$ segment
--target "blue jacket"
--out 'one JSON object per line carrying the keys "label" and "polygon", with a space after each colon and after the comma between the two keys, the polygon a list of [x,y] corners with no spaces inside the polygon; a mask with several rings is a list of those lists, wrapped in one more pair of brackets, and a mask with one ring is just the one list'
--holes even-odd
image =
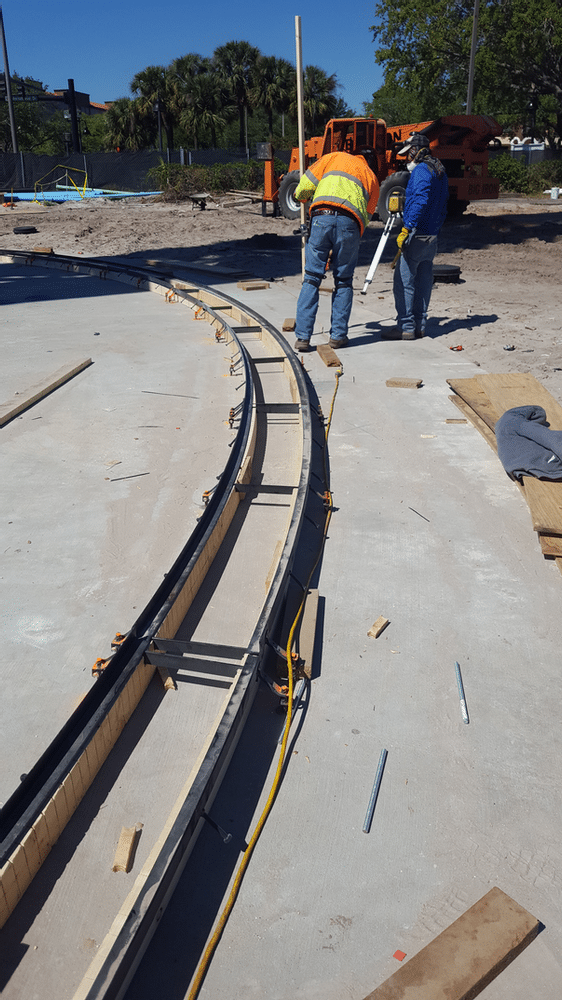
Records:
{"label": "blue jacket", "polygon": [[448,195],[448,179],[441,162],[432,159],[423,160],[415,166],[411,173],[406,190],[405,203],[403,214],[403,225],[410,230],[415,229],[418,235],[438,235],[446,216]]}

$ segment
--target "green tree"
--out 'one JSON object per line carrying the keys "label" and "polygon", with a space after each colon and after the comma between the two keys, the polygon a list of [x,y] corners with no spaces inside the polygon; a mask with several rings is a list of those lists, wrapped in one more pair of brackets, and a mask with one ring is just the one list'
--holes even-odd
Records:
{"label": "green tree", "polygon": [[[310,65],[305,67],[303,75],[303,101],[305,132],[309,138],[323,131],[325,125],[329,119],[335,116],[338,105],[338,82],[335,73],[329,76],[324,70],[316,66]],[[296,95],[292,107],[292,111],[296,116]]]}
{"label": "green tree", "polygon": [[257,107],[263,107],[267,114],[269,134],[269,141],[273,140],[273,118],[275,113],[287,113],[296,93],[296,72],[294,68],[287,60],[270,56],[260,56],[257,60],[255,68],[254,85],[251,94],[252,103]]}
{"label": "green tree", "polygon": [[217,71],[221,85],[238,112],[239,120],[239,144],[242,149],[246,144],[246,117],[249,112],[256,64],[260,54],[259,50],[244,41],[231,41],[216,49],[213,56],[213,64]]}
{"label": "green tree", "polygon": [[173,132],[176,119],[174,114],[175,102],[174,82],[170,69],[160,66],[148,66],[134,76],[130,86],[131,92],[137,97],[141,114],[147,117],[151,113],[155,113],[158,123],[158,115],[166,135],[166,144],[169,149],[173,149]]}
{"label": "green tree", "polygon": [[126,149],[135,151],[152,146],[156,135],[156,126],[155,117],[151,111],[146,114],[139,99],[120,98],[109,106],[106,116],[106,134],[108,147],[114,149]]}
{"label": "green tree", "polygon": [[224,107],[224,94],[221,88],[219,77],[210,59],[202,57],[196,53],[190,53],[173,61],[169,68],[172,79],[173,100],[172,107],[180,125],[185,132],[188,140],[192,140],[196,150],[204,137],[209,135],[211,144],[215,149],[217,145],[217,131],[225,124]]}
{"label": "green tree", "polygon": [[[458,113],[465,111],[473,19],[474,0],[378,0],[375,10],[376,22],[372,29],[376,48],[375,59],[385,70],[384,85],[373,96],[369,109],[391,120],[397,113],[403,123],[434,118],[442,114]],[[513,121],[523,126],[529,116],[528,104],[536,104],[536,119],[551,142],[562,135],[562,8],[558,0],[481,0],[479,17],[473,101],[473,112],[492,114],[502,122]],[[409,93],[407,101],[400,91]]]}

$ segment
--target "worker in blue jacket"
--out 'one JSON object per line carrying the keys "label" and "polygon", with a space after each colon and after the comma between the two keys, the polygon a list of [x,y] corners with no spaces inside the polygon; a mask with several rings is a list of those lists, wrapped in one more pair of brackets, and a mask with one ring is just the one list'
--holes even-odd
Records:
{"label": "worker in blue jacket", "polygon": [[422,133],[412,133],[398,155],[407,155],[407,168],[411,173],[406,190],[403,214],[403,227],[397,239],[397,245],[401,253],[395,269],[394,282],[394,294],[397,317],[397,328],[382,336],[386,339],[413,340],[424,335],[433,282],[433,261],[437,248],[437,237],[446,217],[448,194],[448,179],[442,163],[431,155],[428,137]]}

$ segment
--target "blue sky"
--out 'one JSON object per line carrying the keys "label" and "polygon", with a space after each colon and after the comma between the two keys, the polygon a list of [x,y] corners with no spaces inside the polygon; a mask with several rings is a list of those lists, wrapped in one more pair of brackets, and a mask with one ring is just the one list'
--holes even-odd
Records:
{"label": "blue sky", "polygon": [[216,47],[232,40],[247,40],[264,54],[285,58],[296,64],[295,15],[300,15],[303,65],[313,64],[338,77],[345,101],[359,114],[363,113],[363,104],[382,83],[382,74],[374,59],[375,49],[369,27],[373,23],[375,3],[364,0],[325,0],[320,4],[303,3],[301,10],[265,0],[198,2],[191,0],[165,0],[161,4],[148,0],[99,0],[61,4],[46,0],[1,0],[10,71],[40,79],[51,89],[66,88],[68,79],[73,78],[76,90],[89,93],[92,101],[102,102],[130,95],[129,85],[134,74],[149,65],[167,65],[175,58],[190,52],[210,57]]}

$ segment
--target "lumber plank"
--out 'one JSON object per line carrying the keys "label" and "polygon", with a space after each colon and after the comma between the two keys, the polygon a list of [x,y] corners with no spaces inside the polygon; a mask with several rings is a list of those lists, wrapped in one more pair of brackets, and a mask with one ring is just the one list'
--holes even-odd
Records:
{"label": "lumber plank", "polygon": [[469,403],[464,400],[461,396],[453,395],[448,397],[466,416],[471,423],[482,435],[493,450],[497,453],[497,446],[495,434],[489,426],[471,407]]}
{"label": "lumber plank", "polygon": [[543,555],[560,559],[562,559],[562,537],[553,535],[539,534],[539,541]]}
{"label": "lumber plank", "polygon": [[537,479],[533,477],[523,477],[523,484],[532,519],[533,529],[541,534],[550,535],[562,535],[562,482],[553,482]]}
{"label": "lumber plank", "polygon": [[423,381],[421,378],[405,377],[393,377],[386,380],[386,386],[389,387],[412,388],[418,388],[422,386]]}
{"label": "lumber plank", "polygon": [[17,403],[11,400],[0,405],[0,427],[3,426],[17,415],[30,407],[69,380],[84,369],[92,364],[92,359],[88,358],[79,362],[63,366],[54,373],[19,395]]}
{"label": "lumber plank", "polygon": [[544,407],[551,429],[562,430],[562,407],[539,381],[529,373],[519,373],[513,372],[501,374],[478,374],[475,380],[488,397],[492,406],[498,412],[498,418],[508,409],[519,406],[538,405]]}
{"label": "lumber plank", "polygon": [[494,408],[484,388],[480,386],[475,376],[474,378],[457,379],[448,379],[447,383],[457,395],[461,397],[468,405],[484,422],[493,432],[496,423],[500,415]]}
{"label": "lumber plank", "polygon": [[341,362],[335,350],[326,344],[320,344],[315,348],[318,354],[327,367],[340,367]]}
{"label": "lumber plank", "polygon": [[537,919],[497,887],[494,887],[364,1000],[473,1000],[537,935],[540,925]]}

